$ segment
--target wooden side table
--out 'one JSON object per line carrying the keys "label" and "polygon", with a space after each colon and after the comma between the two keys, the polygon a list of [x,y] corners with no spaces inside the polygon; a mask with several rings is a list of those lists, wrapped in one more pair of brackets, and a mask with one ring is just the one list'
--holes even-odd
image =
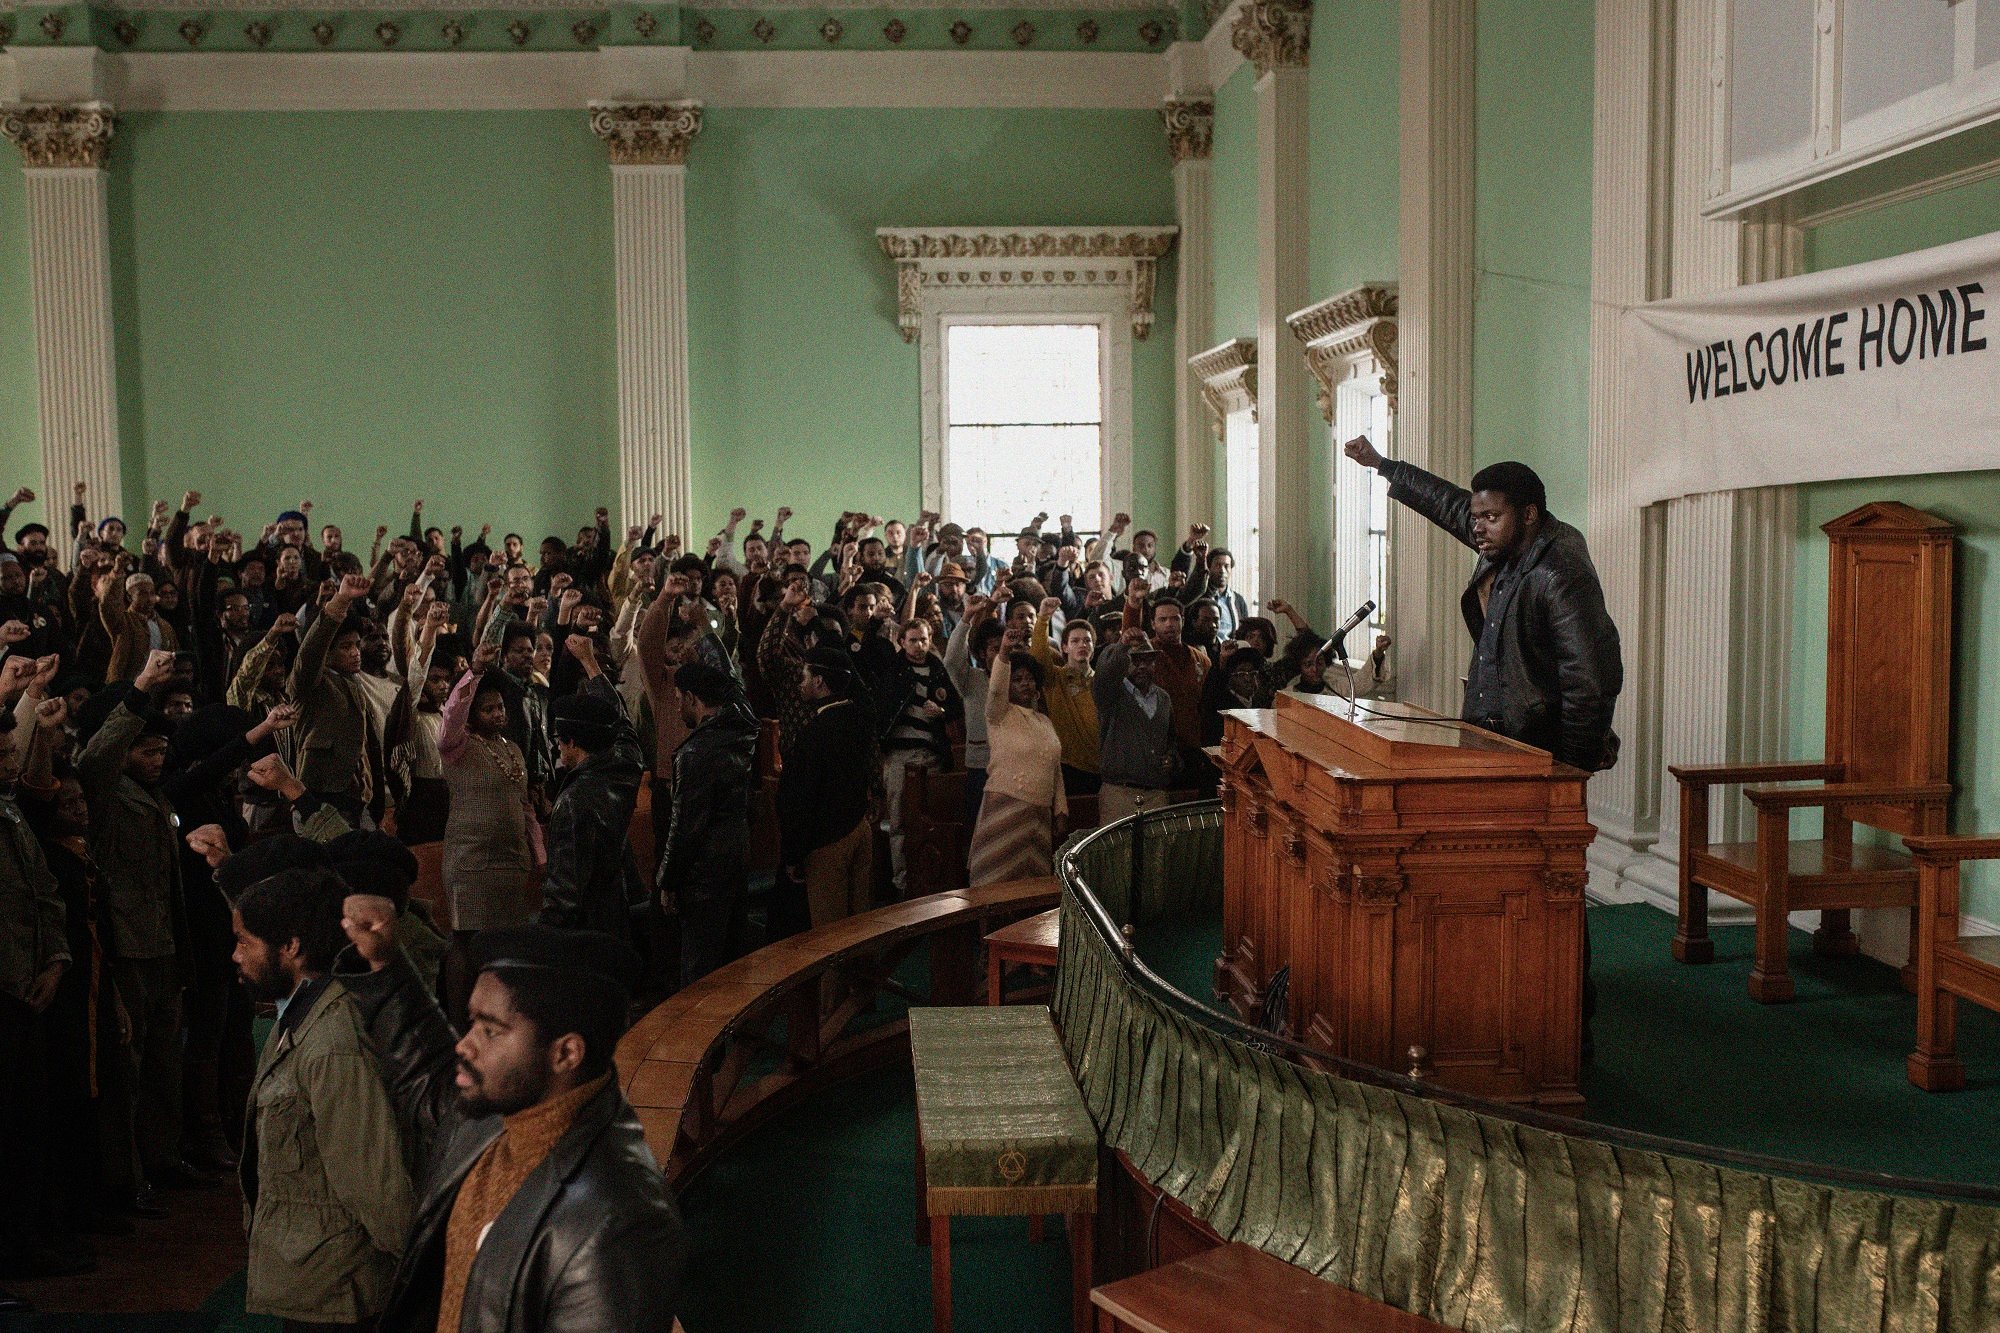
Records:
{"label": "wooden side table", "polygon": [[1449,1333],[1447,1327],[1373,1301],[1243,1244],[1223,1244],[1191,1257],[1094,1290],[1091,1297],[1098,1333]]}
{"label": "wooden side table", "polygon": [[988,1004],[997,1006],[1004,1002],[1004,974],[1008,964],[1052,969],[1057,966],[1059,950],[1059,908],[1050,910],[998,929],[985,936],[988,967]]}

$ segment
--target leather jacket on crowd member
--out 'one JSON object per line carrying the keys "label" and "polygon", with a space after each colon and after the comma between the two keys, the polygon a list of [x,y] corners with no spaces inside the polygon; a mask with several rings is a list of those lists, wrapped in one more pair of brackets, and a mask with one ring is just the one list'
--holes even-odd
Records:
{"label": "leather jacket on crowd member", "polygon": [[[671,1333],[688,1246],[682,1221],[615,1072],[579,1107],[557,1140],[482,1235],[459,1302],[462,1326],[500,1333]],[[404,955],[371,973],[350,948],[335,969],[361,1012],[386,1086],[423,1182],[414,1226],[379,1326],[381,1333],[433,1333],[439,1322],[450,1223],[466,1178],[508,1126],[502,1115],[468,1116],[454,1084],[456,1034]]]}
{"label": "leather jacket on crowd member", "polygon": [[[1618,740],[1610,725],[1623,678],[1620,644],[1581,532],[1547,513],[1526,548],[1504,560],[1482,555],[1461,597],[1462,615],[1476,645],[1461,717],[1517,740],[1551,751],[1557,760],[1591,772],[1608,768],[1617,760]],[[1473,546],[1472,493],[1407,462],[1384,460],[1380,470],[1390,484],[1389,494],[1469,546]],[[1483,604],[1481,588],[1491,579]]]}
{"label": "leather jacket on crowd member", "polygon": [[631,863],[629,828],[644,767],[637,734],[610,679],[598,674],[588,682],[580,694],[554,705],[555,727],[560,736],[568,726],[601,727],[605,734],[601,745],[595,735],[582,742],[590,756],[563,776],[547,826],[547,864],[540,923],[568,928],[599,930],[629,942],[633,935],[631,907],[644,898]]}

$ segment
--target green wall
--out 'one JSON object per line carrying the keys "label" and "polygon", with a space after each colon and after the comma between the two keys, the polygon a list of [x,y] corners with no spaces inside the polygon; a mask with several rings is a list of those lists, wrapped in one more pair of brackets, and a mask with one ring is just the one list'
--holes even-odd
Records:
{"label": "green wall", "polygon": [[[767,517],[782,503],[797,510],[796,531],[818,541],[842,509],[860,507],[891,515],[915,515],[920,493],[919,349],[898,334],[894,267],[879,250],[874,229],[887,225],[1160,225],[1174,222],[1172,181],[1158,114],[1148,111],[891,111],[714,109],[708,113],[688,177],[695,527],[709,532],[735,503]],[[1170,262],[1162,265],[1153,332],[1134,346],[1135,517],[1141,525],[1169,522],[1173,468],[1173,288]]]}
{"label": "green wall", "polygon": [[1475,466],[1510,458],[1535,466],[1547,485],[1552,513],[1580,527],[1586,518],[1588,431],[1587,407],[1592,163],[1593,6],[1589,0],[1481,0],[1477,52],[1474,415]]}
{"label": "green wall", "polygon": [[[1315,303],[1367,282],[1393,281],[1399,272],[1399,17],[1397,0],[1323,0],[1314,7],[1309,84],[1310,299]],[[1308,615],[1316,623],[1328,623],[1348,610],[1332,606],[1333,435],[1316,409],[1311,421],[1309,469],[1316,481],[1310,498],[1311,582]]]}
{"label": "green wall", "polygon": [[1214,345],[1239,337],[1256,338],[1258,315],[1257,268],[1257,119],[1253,69],[1246,61],[1216,91],[1211,170],[1211,267],[1214,289]]}
{"label": "green wall", "polygon": [[[1790,753],[1810,758],[1823,752],[1824,731],[1828,549],[1821,525],[1865,503],[1896,499],[1957,523],[1962,531],[1956,566],[1953,780],[1957,788],[1950,827],[1956,832],[2000,833],[2000,780],[1993,763],[2000,750],[2000,688],[1993,677],[2000,656],[2000,472],[1961,473],[1808,484],[1799,488],[1799,528],[1791,648]],[[1807,267],[1817,271],[1896,255],[2000,229],[2000,180],[1987,180],[1826,224],[1808,233]],[[1968,868],[1964,911],[1991,921],[2000,921],[2000,874],[1992,864]]]}
{"label": "green wall", "polygon": [[418,496],[438,524],[496,522],[530,535],[576,526],[617,495],[608,174],[602,148],[579,113],[459,113],[135,114],[122,116],[112,159],[110,206],[128,518],[192,485],[246,537],[304,497],[318,501],[315,517],[343,524],[358,547],[378,521],[399,529]]}
{"label": "green wall", "polygon": [[1397,0],[1323,0],[1314,7],[1309,84],[1311,240],[1310,267],[1313,300],[1321,300],[1364,283],[1396,279],[1399,262],[1399,29]]}
{"label": "green wall", "polygon": [[[36,490],[40,499],[35,505],[22,507],[6,535],[11,543],[13,528],[26,521],[46,521],[50,512],[44,503],[37,416],[36,358],[34,349],[24,179],[22,172],[0,165],[0,500],[23,484]],[[60,530],[66,522],[66,509],[58,509],[52,528]]]}

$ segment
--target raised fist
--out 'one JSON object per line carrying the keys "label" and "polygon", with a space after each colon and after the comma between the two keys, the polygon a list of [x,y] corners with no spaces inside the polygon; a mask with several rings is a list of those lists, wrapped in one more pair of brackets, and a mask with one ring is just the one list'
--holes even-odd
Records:
{"label": "raised fist", "polygon": [[282,613],[276,617],[269,632],[274,635],[285,635],[296,634],[298,627],[297,616],[292,613]]}
{"label": "raised fist", "polygon": [[732,524],[738,522],[747,517],[747,510],[743,507],[740,506],[732,508],[730,512],[730,520]]}
{"label": "raised fist", "polygon": [[9,509],[31,502],[35,499],[35,492],[30,488],[24,486],[17,489],[8,502]]}
{"label": "raised fist", "polygon": [[1349,459],[1366,468],[1379,469],[1386,460],[1373,445],[1366,435],[1359,435],[1346,442],[1343,446],[1343,452]]}

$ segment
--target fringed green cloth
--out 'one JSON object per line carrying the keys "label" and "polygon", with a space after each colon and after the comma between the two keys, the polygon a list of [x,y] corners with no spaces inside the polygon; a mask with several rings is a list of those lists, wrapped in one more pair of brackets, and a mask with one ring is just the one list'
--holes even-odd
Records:
{"label": "fringed green cloth", "polygon": [[911,1009],[909,1024],[915,1080],[919,1147],[926,1176],[926,1209],[930,1215],[1031,1215],[1095,1210],[1097,1132],[1073,1079],[1046,1007],[1033,1006]]}

